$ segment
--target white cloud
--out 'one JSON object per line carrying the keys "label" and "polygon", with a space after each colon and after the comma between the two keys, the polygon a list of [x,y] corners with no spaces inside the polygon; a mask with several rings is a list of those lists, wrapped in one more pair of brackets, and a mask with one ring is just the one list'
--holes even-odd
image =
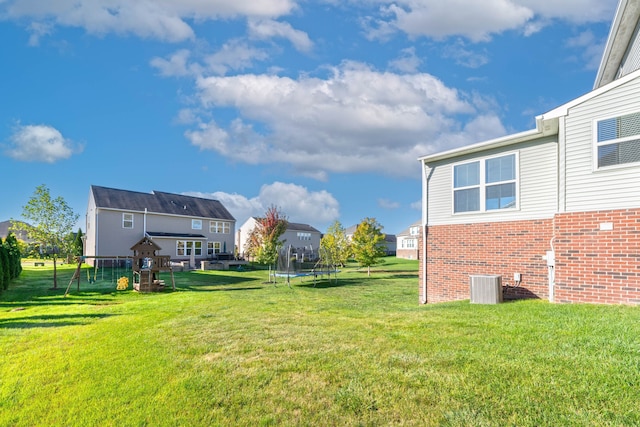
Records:
{"label": "white cloud", "polygon": [[260,188],[258,196],[251,198],[235,193],[231,194],[223,192],[204,193],[198,192],[189,192],[185,194],[219,200],[238,221],[238,226],[245,222],[250,216],[263,216],[269,206],[276,206],[286,215],[291,222],[305,223],[317,227],[331,223],[339,218],[339,203],[328,191],[311,191],[307,188],[299,185],[290,183],[275,182],[271,184],[264,185]]}
{"label": "white cloud", "polygon": [[466,48],[465,43],[461,40],[457,40],[455,43],[446,47],[444,52],[444,56],[455,60],[457,64],[461,65],[468,68],[478,68],[488,63],[489,62],[488,55],[485,49],[477,50],[473,50]]}
{"label": "white cloud", "polygon": [[592,70],[596,70],[598,69],[606,41],[605,40],[597,41],[595,35],[590,31],[585,31],[567,40],[567,46],[571,48],[576,48],[583,49],[581,62],[584,62],[586,69]]}
{"label": "white cloud", "polygon": [[63,137],[61,133],[56,129],[52,127],[44,125],[27,125],[25,126],[18,126],[10,138],[10,145],[6,152],[7,155],[17,160],[23,161],[55,163],[57,161],[69,158],[74,154],[82,151],[82,147],[75,144],[70,140]]}
{"label": "white cloud", "polygon": [[413,202],[410,205],[411,209],[417,210],[421,210],[422,208],[422,201],[420,200]]}
{"label": "white cloud", "polygon": [[[40,23],[83,28],[87,33],[101,35],[110,33],[131,34],[144,38],[152,38],[172,42],[176,42],[194,38],[194,32],[187,20],[201,21],[241,17],[273,18],[290,14],[297,6],[295,0],[263,0],[259,1],[249,0],[159,0],[137,1],[123,0],[7,0],[0,11],[9,19],[31,19]],[[31,27],[32,33],[37,39],[39,27]]]}
{"label": "white cloud", "polygon": [[306,32],[294,29],[290,24],[271,20],[263,19],[261,20],[249,20],[249,33],[251,37],[259,39],[270,39],[276,37],[284,38],[290,41],[298,51],[307,52],[312,51],[313,45]]}
{"label": "white cloud", "polygon": [[489,0],[484,1],[470,0],[396,0],[383,0],[378,2],[380,6],[379,16],[372,16],[362,19],[369,38],[387,39],[392,32],[401,31],[412,37],[424,36],[440,39],[456,36],[462,36],[474,42],[489,41],[492,35],[511,30],[521,31],[524,35],[530,35],[540,30],[554,20],[561,20],[576,24],[591,22],[609,22],[614,13],[616,2],[604,2],[600,0]]}
{"label": "white cloud", "polygon": [[221,127],[217,122],[204,120],[198,127],[185,133],[192,143],[202,149],[212,150],[233,160],[252,164],[277,163],[289,165],[299,174],[325,180],[329,172],[365,172],[374,171],[400,176],[412,176],[417,170],[416,158],[435,149],[474,142],[488,133],[493,137],[503,135],[504,129],[495,115],[487,114],[479,117],[491,117],[491,127],[484,129],[474,124],[477,113],[474,99],[446,86],[438,79],[428,74],[397,74],[376,71],[360,63],[344,63],[325,79],[303,76],[299,78],[247,74],[227,77],[210,77],[197,79],[197,96],[203,108],[234,108],[239,115],[228,127]]}
{"label": "white cloud", "polygon": [[400,207],[400,203],[395,201],[393,201],[386,199],[378,199],[377,203],[381,208],[393,210],[397,209]]}
{"label": "white cloud", "polygon": [[416,55],[415,48],[411,47],[402,50],[400,56],[394,60],[390,61],[389,66],[393,69],[403,72],[408,73],[415,73],[418,69],[422,62],[422,60]]}

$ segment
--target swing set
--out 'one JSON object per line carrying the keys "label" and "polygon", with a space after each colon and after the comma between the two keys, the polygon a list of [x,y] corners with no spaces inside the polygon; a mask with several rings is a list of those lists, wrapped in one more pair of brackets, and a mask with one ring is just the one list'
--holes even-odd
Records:
{"label": "swing set", "polygon": [[[67,296],[74,281],[77,281],[77,291],[80,291],[80,285],[82,273],[82,267],[86,259],[95,259],[94,266],[85,270],[87,275],[87,281],[89,284],[96,283],[98,280],[102,282],[106,280],[113,284],[117,284],[117,289],[122,290],[127,289],[129,284],[133,278],[133,269],[132,271],[133,260],[133,256],[81,256],[76,257],[77,267],[69,283],[63,297]],[[110,278],[108,272],[105,278],[105,270],[110,269]]]}

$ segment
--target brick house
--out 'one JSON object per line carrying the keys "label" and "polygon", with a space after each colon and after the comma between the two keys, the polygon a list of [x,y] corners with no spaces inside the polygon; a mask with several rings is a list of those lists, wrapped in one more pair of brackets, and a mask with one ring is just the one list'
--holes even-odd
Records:
{"label": "brick house", "polygon": [[536,118],[535,129],[420,158],[423,174],[423,212],[420,248],[425,257],[420,257],[419,300],[423,303],[470,299],[470,275],[501,275],[505,298],[541,298],[556,302],[581,302],[619,304],[640,304],[640,70],[639,0],[620,0],[592,91]]}

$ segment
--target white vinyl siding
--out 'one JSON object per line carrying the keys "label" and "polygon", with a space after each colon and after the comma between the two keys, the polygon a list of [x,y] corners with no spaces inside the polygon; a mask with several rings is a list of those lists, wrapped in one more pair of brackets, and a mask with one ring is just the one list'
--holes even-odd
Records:
{"label": "white vinyl siding", "polygon": [[595,121],[640,112],[640,77],[638,77],[571,108],[566,119],[566,170],[562,171],[566,180],[566,212],[621,209],[640,206],[640,197],[632,197],[631,195],[637,194],[640,187],[640,163],[631,163],[599,169],[594,155]]}
{"label": "white vinyl siding", "polygon": [[[556,137],[547,137],[510,146],[503,150],[495,149],[476,155],[470,155],[459,158],[434,162],[427,171],[428,180],[427,189],[427,225],[488,222],[550,218],[557,212],[557,166],[558,162]],[[517,208],[511,209],[499,209],[459,214],[453,214],[453,165],[478,160],[498,157],[517,152],[517,182],[516,186]]]}

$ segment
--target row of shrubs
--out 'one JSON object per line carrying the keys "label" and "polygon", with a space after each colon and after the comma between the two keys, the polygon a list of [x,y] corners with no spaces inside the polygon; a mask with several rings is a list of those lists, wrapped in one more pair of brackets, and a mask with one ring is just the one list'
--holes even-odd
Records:
{"label": "row of shrubs", "polygon": [[22,271],[21,262],[21,254],[17,239],[13,234],[9,234],[4,240],[4,243],[0,237],[0,290],[7,290],[11,281],[18,277]]}

